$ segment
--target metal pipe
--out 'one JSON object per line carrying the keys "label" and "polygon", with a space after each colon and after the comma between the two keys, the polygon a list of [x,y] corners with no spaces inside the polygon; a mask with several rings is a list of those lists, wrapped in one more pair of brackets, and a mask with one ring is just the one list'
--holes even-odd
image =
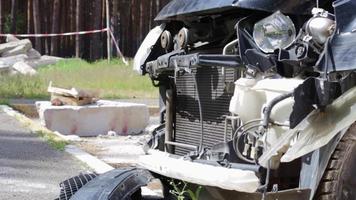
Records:
{"label": "metal pipe", "polygon": [[228,119],[226,116],[225,120],[224,131],[224,141],[226,144],[227,140],[227,133],[228,123]]}
{"label": "metal pipe", "polygon": [[[229,49],[237,44],[238,44],[239,40],[240,39],[236,39],[232,41],[226,45],[225,46],[223,49],[223,55],[227,55]],[[223,83],[225,83],[226,75],[226,68],[224,67],[222,67],[222,71]]]}
{"label": "metal pipe", "polygon": [[195,151],[199,148],[197,146],[186,144],[169,141],[167,141],[165,142],[166,146],[176,146],[192,150],[196,150]]}
{"label": "metal pipe", "polygon": [[197,80],[196,75],[193,75],[192,73],[192,77],[193,77],[196,90],[196,94],[198,103],[200,119],[201,127],[201,137],[198,151],[200,151],[199,154],[202,150],[203,152],[204,138],[204,127],[203,114],[201,102],[199,91],[198,83]]}
{"label": "metal pipe", "polygon": [[290,93],[283,94],[275,98],[270,102],[269,102],[264,111],[264,113],[263,124],[262,124],[264,128],[267,128],[270,121],[270,117],[273,107],[280,102],[288,98],[293,97],[294,92],[290,92]]}
{"label": "metal pipe", "polygon": [[[165,130],[165,140],[166,144],[168,143],[166,142],[171,142],[173,139],[173,106],[172,91],[173,90],[169,89],[167,90],[166,91],[166,111]],[[165,145],[165,151],[171,153],[173,153],[173,149],[171,145],[170,145]]]}

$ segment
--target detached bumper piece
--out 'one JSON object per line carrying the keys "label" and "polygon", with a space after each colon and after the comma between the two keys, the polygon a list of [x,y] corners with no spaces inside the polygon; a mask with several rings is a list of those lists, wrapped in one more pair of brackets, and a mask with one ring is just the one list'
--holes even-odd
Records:
{"label": "detached bumper piece", "polygon": [[167,177],[170,177],[176,179],[181,180],[200,185],[216,187],[227,190],[231,190],[243,192],[254,193],[258,189],[259,185],[259,180],[254,171],[220,167],[188,161],[183,160],[182,158],[174,155],[154,150],[150,150],[149,155],[141,156],[139,164],[151,171]]}

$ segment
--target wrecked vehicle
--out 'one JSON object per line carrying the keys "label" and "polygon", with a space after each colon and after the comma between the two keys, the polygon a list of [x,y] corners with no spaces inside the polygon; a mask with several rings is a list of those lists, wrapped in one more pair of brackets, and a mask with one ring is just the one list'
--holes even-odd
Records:
{"label": "wrecked vehicle", "polygon": [[143,75],[148,74],[155,86],[160,87],[161,125],[152,133],[152,138],[146,146],[147,155],[142,157],[140,163],[142,169],[129,169],[131,180],[119,175],[120,181],[111,181],[111,190],[104,195],[107,199],[141,199],[139,188],[148,183],[150,176],[161,179],[164,190],[164,199],[175,199],[171,191],[180,186],[168,183],[179,182],[191,191],[199,190],[199,197],[189,196],[190,192],[180,195],[182,199],[356,199],[356,108],[356,32],[356,2],[351,0],[326,1],[288,0],[172,0],[159,14],[156,19],[161,25],[152,30],[145,39],[135,58],[134,68]]}

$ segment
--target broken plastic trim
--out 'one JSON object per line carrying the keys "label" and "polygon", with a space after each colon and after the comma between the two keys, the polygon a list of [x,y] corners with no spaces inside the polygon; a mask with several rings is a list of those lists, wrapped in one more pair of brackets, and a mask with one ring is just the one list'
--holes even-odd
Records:
{"label": "broken plastic trim", "polygon": [[[315,110],[311,113],[300,123],[294,128],[286,132],[275,144],[272,148],[267,151],[260,157],[259,162],[260,166],[267,166],[269,160],[273,157],[281,157],[281,162],[290,162],[298,158],[322,147],[329,143],[338,133],[352,125],[356,120],[356,87],[354,87],[346,92],[336,100],[322,112],[319,110]],[[291,148],[290,146],[290,141],[297,136],[296,144],[295,142]]]}

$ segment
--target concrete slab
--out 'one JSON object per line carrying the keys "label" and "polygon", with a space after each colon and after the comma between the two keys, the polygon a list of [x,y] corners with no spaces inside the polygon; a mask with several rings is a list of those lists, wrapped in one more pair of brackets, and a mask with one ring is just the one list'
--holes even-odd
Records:
{"label": "concrete slab", "polygon": [[85,106],[52,106],[50,102],[44,101],[36,102],[36,105],[42,124],[52,131],[57,131],[62,134],[67,135],[90,136],[106,135],[110,131],[114,131],[119,135],[133,135],[141,133],[149,123],[149,111],[147,106],[143,104],[127,103],[101,100],[94,104]]}

